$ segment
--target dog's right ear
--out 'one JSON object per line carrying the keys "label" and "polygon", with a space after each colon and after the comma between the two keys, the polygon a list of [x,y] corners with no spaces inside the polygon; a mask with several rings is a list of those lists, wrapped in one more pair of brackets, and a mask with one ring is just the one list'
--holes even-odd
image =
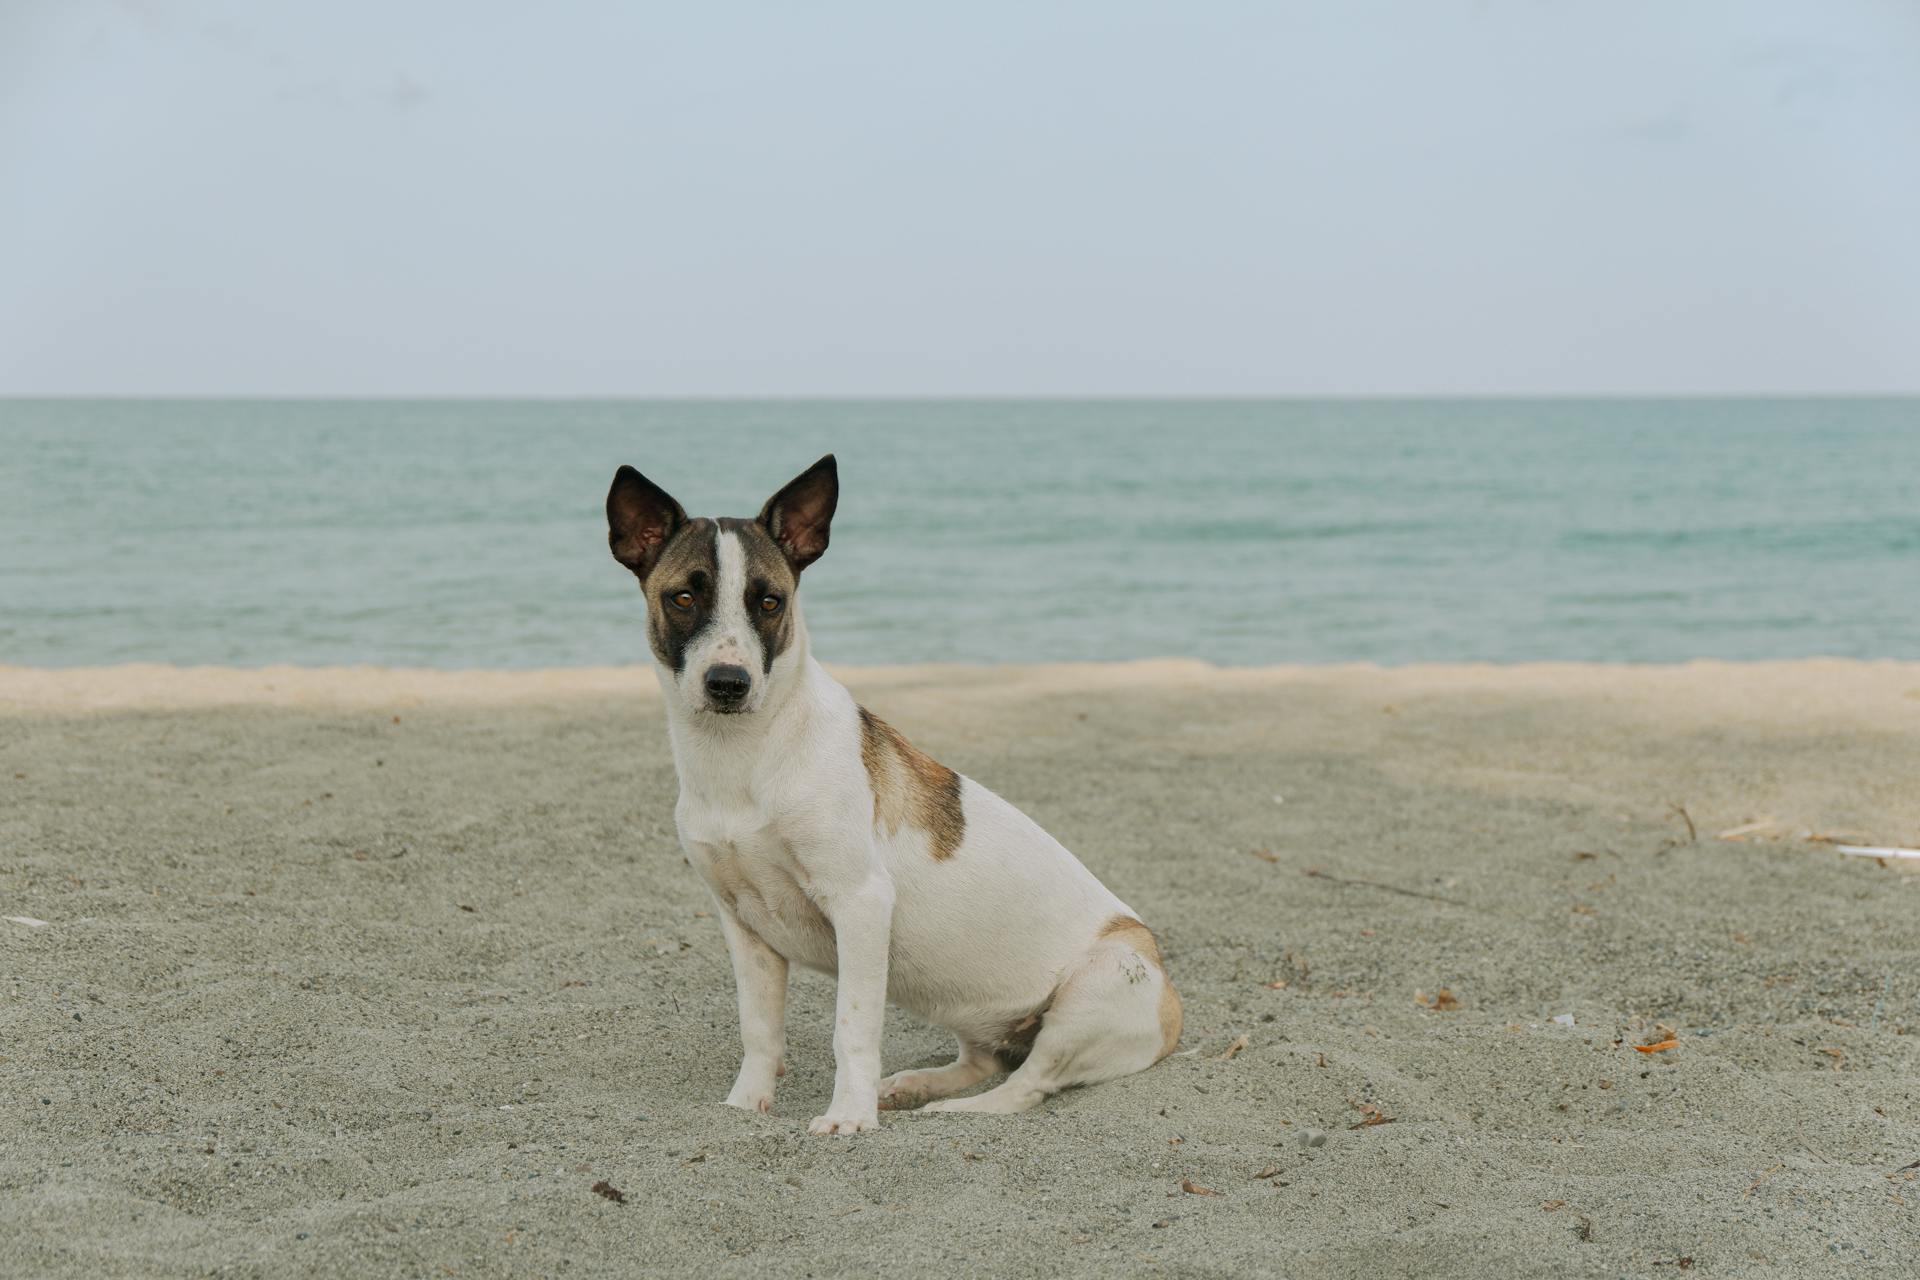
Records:
{"label": "dog's right ear", "polygon": [[614,558],[643,580],[653,567],[666,544],[688,517],[678,502],[632,467],[623,465],[618,468],[607,498],[610,549]]}

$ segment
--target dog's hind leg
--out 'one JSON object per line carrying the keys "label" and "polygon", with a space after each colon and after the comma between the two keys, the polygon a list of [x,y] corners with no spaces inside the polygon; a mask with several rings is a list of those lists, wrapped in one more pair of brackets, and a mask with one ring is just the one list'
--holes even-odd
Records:
{"label": "dog's hind leg", "polygon": [[897,1072],[881,1080],[878,1091],[880,1109],[905,1109],[967,1089],[1001,1070],[1001,1065],[995,1054],[961,1040],[958,1056],[954,1062],[938,1068]]}
{"label": "dog's hind leg", "polygon": [[1181,1023],[1180,1002],[1164,971],[1157,944],[1146,927],[1130,917],[1118,917],[1103,930],[1086,955],[1061,984],[1025,1062],[997,1087],[975,1096],[929,1103],[923,1110],[1001,1114],[1025,1111],[1058,1090],[1109,1080],[1147,1068],[1171,1052],[1177,1042]]}

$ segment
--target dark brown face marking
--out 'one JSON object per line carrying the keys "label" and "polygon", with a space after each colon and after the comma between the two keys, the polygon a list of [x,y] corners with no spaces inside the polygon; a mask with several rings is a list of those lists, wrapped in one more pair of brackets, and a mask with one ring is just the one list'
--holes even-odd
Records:
{"label": "dark brown face marking", "polygon": [[[725,517],[719,520],[720,532],[736,534],[743,552],[744,570],[743,605],[760,643],[764,672],[770,672],[775,659],[789,647],[793,634],[793,599],[798,587],[798,575],[759,521]],[[766,607],[769,601],[778,602],[771,608]]]}
{"label": "dark brown face marking", "polygon": [[[651,570],[640,581],[647,601],[649,641],[655,656],[677,674],[683,670],[687,649],[718,612],[718,528],[714,520],[702,517],[685,522],[659,552]],[[683,603],[682,593],[692,598]]]}
{"label": "dark brown face marking", "polygon": [[862,755],[874,795],[874,821],[892,833],[904,825],[928,831],[934,859],[950,858],[963,840],[965,825],[960,776],[911,745],[899,732],[863,707],[859,709],[862,731]]}

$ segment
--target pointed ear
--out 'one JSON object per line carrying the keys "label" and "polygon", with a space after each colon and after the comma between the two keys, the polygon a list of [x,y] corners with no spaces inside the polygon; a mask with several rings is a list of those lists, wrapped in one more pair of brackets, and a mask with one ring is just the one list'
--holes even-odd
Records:
{"label": "pointed ear", "polygon": [[607,498],[610,549],[615,558],[643,580],[655,564],[663,548],[686,519],[685,512],[677,501],[632,467],[624,465],[618,468]]}
{"label": "pointed ear", "polygon": [[786,485],[763,505],[758,520],[782,550],[796,574],[819,558],[828,547],[831,520],[836,508],[838,491],[837,466],[834,455],[828,454]]}

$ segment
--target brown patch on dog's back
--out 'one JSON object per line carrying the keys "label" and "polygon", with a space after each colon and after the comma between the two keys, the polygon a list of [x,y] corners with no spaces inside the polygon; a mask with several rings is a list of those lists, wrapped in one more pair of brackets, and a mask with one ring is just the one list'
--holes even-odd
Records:
{"label": "brown patch on dog's back", "polygon": [[918,750],[891,726],[861,706],[862,757],[874,795],[874,821],[891,833],[904,825],[927,831],[934,859],[949,859],[963,840],[965,826],[960,775]]}
{"label": "brown patch on dog's back", "polygon": [[1132,916],[1117,915],[1105,925],[1097,936],[1101,939],[1115,938],[1124,942],[1138,952],[1160,972],[1162,979],[1158,1016],[1162,1034],[1161,1058],[1171,1053],[1177,1045],[1183,1022],[1181,1002],[1167,974],[1163,957],[1155,937],[1145,924]]}

